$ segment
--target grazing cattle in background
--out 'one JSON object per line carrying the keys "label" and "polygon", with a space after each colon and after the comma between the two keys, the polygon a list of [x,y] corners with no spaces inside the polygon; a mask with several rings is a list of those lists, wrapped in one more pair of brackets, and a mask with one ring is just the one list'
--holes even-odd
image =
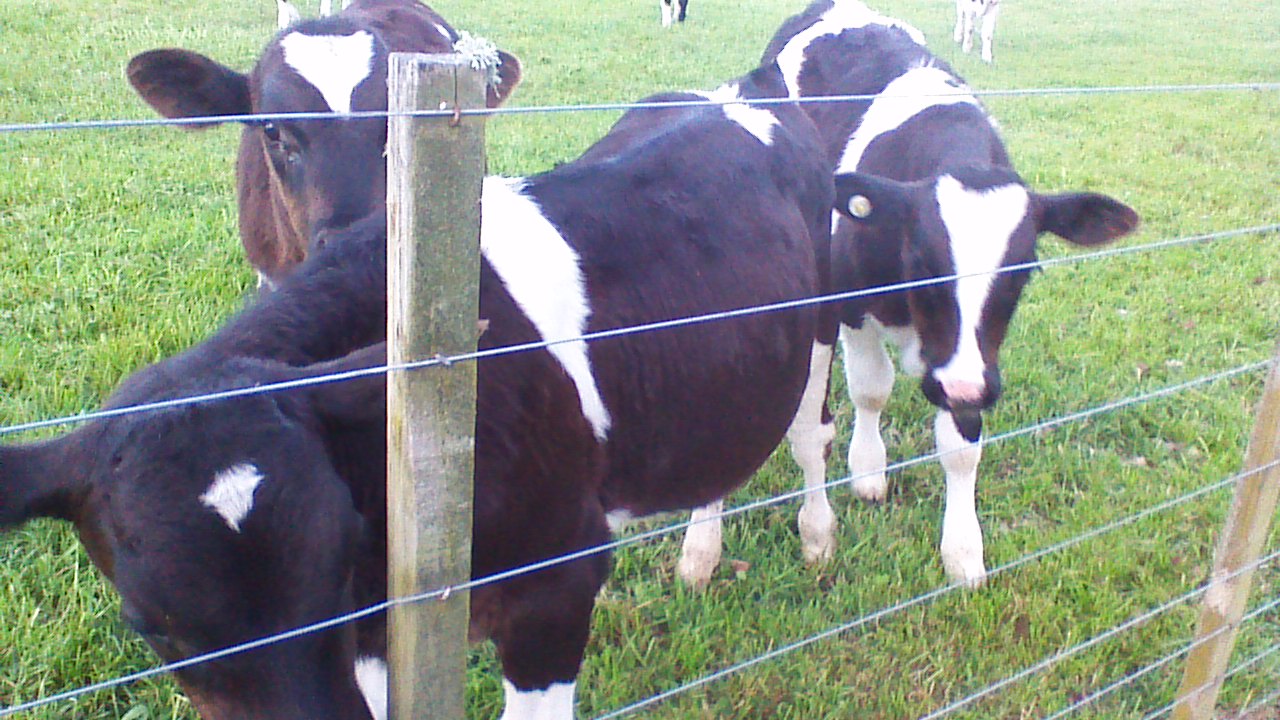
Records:
{"label": "grazing cattle in background", "polygon": [[[385,594],[385,517],[377,509],[385,477],[385,404],[378,401],[381,383],[363,382],[343,392],[272,395],[95,421],[59,439],[0,450],[0,521],[10,525],[41,514],[74,520],[93,558],[120,589],[129,618],[168,661],[348,611]],[[482,350],[541,341],[565,341],[587,332],[814,296],[828,284],[833,183],[812,121],[795,105],[754,108],[735,100],[785,94],[782,75],[773,64],[709,93],[672,93],[649,101],[717,100],[724,104],[631,111],[579,158],[536,177],[485,179],[482,197],[480,306]],[[835,314],[810,307],[586,343],[579,341],[484,360],[478,365],[473,570],[477,578],[606,543],[613,523],[651,513],[697,506],[723,496],[750,476],[782,440],[806,391],[814,337],[835,338]],[[315,372],[305,365],[385,336],[385,251],[374,219],[349,227],[205,345],[136,373],[108,403],[111,407]],[[604,553],[472,590],[472,634],[494,640],[503,668],[507,720],[569,720],[595,597],[608,572]],[[379,630],[341,628],[177,673],[205,718],[248,720],[369,718],[354,689],[373,690],[380,673]]]}
{"label": "grazing cattle in background", "polygon": [[689,0],[659,0],[663,27],[670,27],[676,22],[683,22],[686,18],[688,4]]}
{"label": "grazing cattle in background", "polygon": [[982,45],[981,56],[986,63],[993,63],[993,40],[995,27],[1000,9],[1000,0],[956,0],[956,23],[953,35],[954,42],[961,44],[965,53],[971,52],[973,44],[973,34],[981,21],[980,32]]}
{"label": "grazing cattle in background", "polygon": [[301,15],[297,8],[288,0],[276,0],[277,8],[277,28],[282,30],[300,21]]}
{"label": "grazing cattle in background", "polygon": [[[268,44],[250,75],[244,75],[195,52],[181,49],[155,49],[134,57],[127,66],[129,81],[142,98],[165,117],[181,118],[271,113],[385,111],[387,107],[387,59],[390,52],[451,53],[462,36],[431,9],[415,0],[356,0],[339,15],[305,21],[288,27]],[[280,120],[245,124],[236,167],[240,234],[249,260],[267,286],[289,272],[324,235],[385,207],[385,118],[326,121]],[[508,53],[495,51],[487,103],[494,107],[508,97],[521,78],[520,63]]]}
{"label": "grazing cattle in background", "polygon": [[[846,303],[840,308],[843,363],[856,418],[847,459],[855,493],[869,501],[886,498],[886,454],[878,423],[895,378],[885,342],[899,346],[904,370],[920,377],[923,393],[938,409],[934,430],[947,485],[941,544],[942,561],[950,579],[972,586],[985,580],[982,533],[976,513],[975,492],[983,410],[992,406],[1001,392],[998,352],[1029,272],[992,273],[1000,268],[1035,261],[1037,236],[1048,231],[1083,247],[1105,243],[1135,230],[1139,218],[1132,208],[1096,193],[1040,194],[1030,189],[1012,167],[994,123],[961,80],[925,48],[922,35],[908,25],[876,13],[857,0],[820,0],[784,23],[767,48],[763,60],[780,65],[792,97],[876,95],[874,100],[801,105],[815,121],[837,174],[839,218],[833,224],[833,286],[838,290],[860,289],[956,274],[957,280],[898,293],[873,295]],[[829,558],[835,546],[835,518],[822,488],[826,465],[810,451],[800,463],[809,489],[798,518],[806,560]],[[719,557],[719,530],[715,521],[692,526],[685,544],[701,557]],[[824,411],[809,403],[810,417],[795,420],[823,443],[835,435]],[[681,574],[692,585],[704,584],[710,572],[706,562],[688,564],[704,574],[686,573],[682,558]]]}

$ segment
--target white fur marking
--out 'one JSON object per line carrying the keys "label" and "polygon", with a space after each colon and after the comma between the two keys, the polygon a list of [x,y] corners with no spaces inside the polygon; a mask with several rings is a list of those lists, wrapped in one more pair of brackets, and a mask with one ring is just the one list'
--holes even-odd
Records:
{"label": "white fur marking", "polygon": [[780,124],[777,117],[767,109],[733,101],[743,100],[739,86],[735,84],[726,84],[710,92],[693,91],[713,102],[728,103],[721,106],[728,119],[742,127],[766,146],[771,145],[773,140],[773,129]]}
{"label": "white fur marking", "polygon": [[950,246],[957,275],[956,292],[960,318],[960,335],[954,355],[945,364],[934,371],[934,376],[944,384],[953,382],[983,385],[984,364],[978,344],[978,327],[983,309],[995,278],[993,272],[1001,267],[1013,232],[1023,220],[1029,204],[1029,197],[1024,187],[1014,184],[978,191],[968,189],[952,176],[942,176],[937,183],[936,195],[942,219],[950,237]]}
{"label": "white fur marking", "polygon": [[777,55],[777,62],[782,72],[791,97],[799,97],[803,94],[799,85],[799,75],[806,59],[806,52],[810,44],[823,36],[837,35],[847,30],[862,28],[872,24],[898,28],[906,32],[918,45],[926,45],[923,33],[907,23],[876,13],[857,0],[835,0],[833,6],[822,15],[818,21],[793,37]]}
{"label": "white fur marking", "polygon": [[350,112],[354,89],[370,75],[374,56],[374,37],[363,30],[347,36],[311,36],[296,32],[288,34],[280,40],[285,62],[318,90],[332,111],[340,113]]}
{"label": "white fur marking", "polygon": [[509,681],[504,678],[503,683],[505,699],[505,708],[500,720],[573,720],[574,699],[576,683],[554,683],[544,690],[522,691],[518,689]]}
{"label": "white fur marking", "polygon": [[606,514],[606,522],[611,534],[617,534],[626,528],[633,521],[634,517],[630,511],[624,509],[611,511]]}
{"label": "white fur marking", "polygon": [[[584,277],[579,266],[579,257],[532,199],[521,194],[524,179],[489,177],[484,180],[482,201],[481,250],[516,303],[533,324],[545,341],[554,342],[579,337],[586,331],[590,310]],[[548,348],[575,384],[584,416],[590,423],[598,440],[605,440],[612,421],[595,382],[585,340],[555,343]]]}
{"label": "white fur marking", "polygon": [[240,532],[240,525],[253,508],[253,497],[257,487],[264,478],[255,465],[242,462],[218,473],[209,487],[199,498],[201,503],[218,513],[233,531]]}
{"label": "white fur marking", "polygon": [[357,686],[364,697],[371,714],[375,720],[386,720],[388,716],[388,666],[382,659],[370,656],[364,656],[357,659],[354,668]]}
{"label": "white fur marking", "polygon": [[836,172],[855,171],[865,151],[875,139],[894,130],[916,115],[931,107],[963,103],[978,104],[976,99],[963,84],[957,88],[955,78],[940,68],[926,66],[910,70],[889,83],[868,109],[846,146]]}

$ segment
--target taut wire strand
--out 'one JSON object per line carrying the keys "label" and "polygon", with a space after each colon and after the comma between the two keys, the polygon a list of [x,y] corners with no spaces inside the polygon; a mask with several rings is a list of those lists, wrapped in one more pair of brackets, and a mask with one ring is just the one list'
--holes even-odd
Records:
{"label": "taut wire strand", "polygon": [[[704,99],[677,101],[591,103],[549,106],[479,108],[464,110],[459,115],[474,116],[549,114],[576,112],[626,111],[636,109],[667,109],[698,106],[812,104],[837,103],[901,97],[941,97],[961,93],[977,97],[1016,97],[1231,91],[1280,91],[1280,82],[1248,82],[1242,83],[1097,87],[1071,87],[981,90],[969,89],[943,93],[892,93],[786,98],[768,98],[721,100]],[[113,129],[160,126],[198,126],[233,122],[255,124],[276,121],[307,121],[345,119],[372,119],[396,117],[454,117],[455,110],[393,111],[274,113],[225,115],[178,118],[155,118],[0,124],[0,134],[26,132]]]}
{"label": "taut wire strand", "polygon": [[566,343],[589,342],[635,334],[805,307],[951,282],[963,278],[1042,269],[1059,265],[1096,260],[1245,235],[1280,232],[1280,223],[1175,238],[1144,244],[1071,255],[1008,266],[991,271],[942,276],[820,296],[587,333],[574,337],[548,341],[538,341],[445,357],[438,354],[429,359],[393,365],[380,366],[216,392],[31,422],[0,428],[0,437],[29,431],[193,404],[306,387],[332,382],[361,378],[393,371],[416,370],[547,348]]}

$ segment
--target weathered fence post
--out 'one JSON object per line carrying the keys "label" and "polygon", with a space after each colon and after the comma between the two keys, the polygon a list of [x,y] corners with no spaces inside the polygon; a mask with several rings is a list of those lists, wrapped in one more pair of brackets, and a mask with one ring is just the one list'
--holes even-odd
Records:
{"label": "weathered fence post", "polygon": [[1238,481],[1234,498],[1216,553],[1214,569],[1204,599],[1196,638],[1205,642],[1194,647],[1189,655],[1173,716],[1177,720],[1208,720],[1212,718],[1224,675],[1234,646],[1239,623],[1246,608],[1254,567],[1268,536],[1280,493],[1280,469],[1275,464],[1280,458],[1280,350],[1279,346],[1256,413],[1255,424],[1243,467],[1245,475]]}
{"label": "weathered fence post", "polygon": [[[389,72],[388,190],[388,361],[393,364],[472,351],[476,349],[478,306],[480,197],[484,168],[482,117],[425,118],[397,117],[394,112],[485,107],[484,74],[459,55],[391,54]],[[396,598],[465,582],[470,577],[476,370],[474,362],[388,375],[388,523],[389,597]],[[438,600],[395,607],[389,612],[389,716],[395,720],[423,719],[460,720],[465,717],[464,699],[469,593],[457,592]]]}

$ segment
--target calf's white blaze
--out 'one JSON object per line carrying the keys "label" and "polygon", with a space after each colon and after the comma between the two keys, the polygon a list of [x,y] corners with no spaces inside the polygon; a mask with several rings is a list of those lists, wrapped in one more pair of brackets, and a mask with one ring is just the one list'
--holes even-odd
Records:
{"label": "calf's white blaze", "polygon": [[713,102],[727,103],[721,106],[724,113],[729,120],[739,125],[765,145],[772,145],[774,128],[780,124],[777,118],[771,111],[762,107],[755,107],[744,103],[736,102],[744,99],[737,84],[727,84],[710,92],[694,91],[694,93],[702,96]]}
{"label": "calf's white blaze", "polygon": [[574,715],[573,711],[576,682],[554,683],[544,690],[526,691],[519,690],[505,678],[503,682],[505,698],[504,712],[499,720],[573,720]]}
{"label": "calf's white blaze", "polygon": [[370,75],[374,56],[374,38],[369,32],[358,31],[352,35],[338,36],[313,36],[294,32],[287,35],[280,41],[285,63],[317,89],[331,110],[340,113],[350,112],[354,89]]}
{"label": "calf's white blaze", "polygon": [[235,532],[240,532],[240,525],[252,510],[254,493],[264,478],[256,466],[250,463],[242,463],[230,467],[216,474],[212,483],[198,499],[205,505],[221,516],[226,524]]}
{"label": "calf's white blaze", "polygon": [[912,69],[890,82],[870,106],[846,146],[836,172],[856,171],[863,155],[874,140],[896,129],[918,114],[932,107],[964,103],[978,105],[976,98],[963,86],[957,86],[954,76],[937,67],[925,66]]}
{"label": "calf's white blaze", "polygon": [[924,34],[911,25],[875,12],[857,0],[835,0],[833,7],[822,14],[818,21],[793,37],[777,55],[777,61],[782,72],[791,97],[800,97],[799,75],[803,67],[809,45],[823,36],[837,35],[848,29],[856,29],[875,24],[898,28],[904,31],[919,45],[926,45]]}
{"label": "calf's white blaze", "polygon": [[524,179],[489,177],[484,180],[482,198],[481,250],[511,296],[545,341],[558,343],[547,347],[575,384],[583,413],[598,439],[605,440],[611,425],[611,417],[604,403],[593,375],[586,342],[581,340],[564,341],[579,337],[585,332],[591,312],[578,256],[533,200],[521,194]]}
{"label": "calf's white blaze", "polygon": [[934,371],[934,376],[945,388],[951,383],[982,385],[984,365],[978,344],[978,325],[995,277],[994,271],[1001,267],[1013,232],[1023,220],[1029,206],[1029,197],[1025,188],[1015,184],[980,190],[969,189],[953,177],[944,175],[937,181],[936,194],[941,217],[949,235],[952,257],[957,274],[956,291],[960,320],[959,337],[955,353],[946,363]]}
{"label": "calf's white blaze", "polygon": [[387,664],[382,659],[369,656],[365,656],[356,659],[354,671],[358,688],[364,697],[371,714],[375,720],[386,720],[388,716],[388,671]]}

